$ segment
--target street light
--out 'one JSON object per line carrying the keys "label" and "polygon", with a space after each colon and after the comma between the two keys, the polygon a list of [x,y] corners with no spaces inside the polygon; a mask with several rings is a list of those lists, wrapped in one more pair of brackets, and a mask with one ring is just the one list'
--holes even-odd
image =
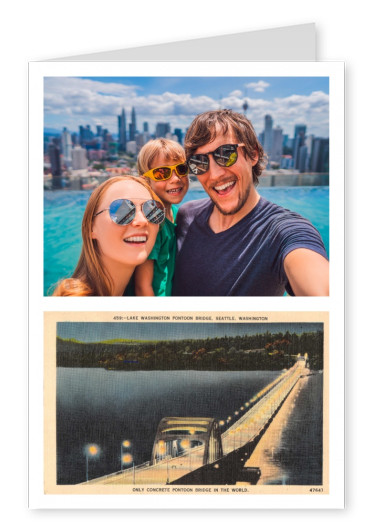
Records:
{"label": "street light", "polygon": [[123,464],[127,466],[133,462],[133,458],[132,454],[128,453],[126,453],[122,455],[122,464]]}
{"label": "street light", "polygon": [[100,453],[100,448],[97,444],[91,443],[90,443],[85,446],[86,466],[86,480],[88,483],[88,470],[89,458],[92,459],[96,459],[99,457]]}
{"label": "street light", "polygon": [[125,461],[123,459],[124,455],[123,454],[123,449],[125,449],[127,450],[132,446],[130,441],[128,440],[123,440],[121,444],[121,453],[120,457],[121,461],[121,471],[123,468],[123,463],[125,463]]}

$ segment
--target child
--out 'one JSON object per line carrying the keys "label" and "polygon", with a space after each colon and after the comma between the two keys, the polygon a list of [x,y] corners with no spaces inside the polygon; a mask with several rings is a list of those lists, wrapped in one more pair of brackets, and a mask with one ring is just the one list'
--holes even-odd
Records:
{"label": "child", "polygon": [[189,184],[188,167],[183,147],[176,142],[163,138],[159,138],[151,141],[144,145],[139,154],[137,163],[139,174],[143,176],[164,205],[166,210],[166,218],[157,236],[156,242],[148,260],[143,264],[137,267],[135,271],[135,294],[145,296],[170,296],[172,289],[172,280],[174,272],[176,249],[175,222],[176,214],[178,209],[176,205],[182,201],[188,189]]}

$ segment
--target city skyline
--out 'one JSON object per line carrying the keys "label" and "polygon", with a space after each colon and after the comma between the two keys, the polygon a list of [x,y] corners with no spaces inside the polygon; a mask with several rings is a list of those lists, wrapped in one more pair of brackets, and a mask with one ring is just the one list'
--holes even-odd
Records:
{"label": "city skyline", "polygon": [[78,131],[80,125],[90,125],[93,130],[99,124],[113,134],[117,133],[118,117],[125,108],[127,124],[130,122],[132,107],[136,110],[138,123],[148,122],[150,130],[154,130],[158,122],[170,122],[172,130],[179,127],[184,129],[189,126],[194,117],[201,112],[223,108],[229,108],[242,113],[245,100],[248,106],[246,114],[253,124],[258,134],[263,131],[265,115],[272,115],[275,126],[279,126],[292,138],[296,124],[307,124],[308,132],[318,137],[329,138],[329,79],[325,77],[220,77],[191,77],[181,78],[165,77],[123,78],[102,77],[92,78],[46,77],[44,93],[45,119],[44,125],[46,129],[54,129],[60,131],[65,127],[72,132]]}

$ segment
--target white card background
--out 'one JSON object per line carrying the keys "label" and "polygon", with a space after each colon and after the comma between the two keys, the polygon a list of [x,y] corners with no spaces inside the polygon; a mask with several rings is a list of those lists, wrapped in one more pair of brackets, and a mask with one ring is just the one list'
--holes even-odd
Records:
{"label": "white card background", "polygon": [[[330,96],[330,242],[330,297],[280,297],[226,298],[222,297],[154,298],[143,298],[132,298],[132,311],[198,311],[214,311],[219,308],[231,310],[280,311],[330,311],[329,347],[330,439],[329,461],[330,494],[326,496],[256,496],[245,499],[229,497],[180,497],[172,501],[168,496],[148,497],[123,496],[121,500],[116,496],[52,496],[43,494],[43,462],[34,457],[30,464],[30,499],[32,507],[112,507],[123,508],[125,503],[129,507],[176,507],[210,508],[214,507],[243,508],[289,507],[294,508],[319,507],[338,508],[343,506],[343,456],[340,449],[343,445],[343,366],[344,346],[343,337],[344,231],[343,98],[344,94],[343,75],[343,65],[339,63],[295,62],[230,62],[226,63],[216,62],[171,62],[167,63],[151,62],[43,62],[30,64],[30,154],[30,176],[35,180],[43,173],[42,158],[36,154],[42,153],[43,127],[43,76],[119,76],[126,71],[128,77],[144,75],[157,76],[163,71],[167,77],[171,71],[176,77],[189,76],[219,76],[225,71],[228,76],[233,77],[238,75],[262,77],[273,76],[329,76]],[[30,245],[33,250],[29,265],[30,269],[30,328],[34,331],[30,341],[30,454],[34,456],[41,455],[40,450],[43,446],[43,412],[39,406],[43,400],[43,311],[125,311],[125,299],[107,297],[92,299],[84,297],[75,298],[42,297],[43,250],[40,235],[43,230],[43,195],[37,186],[30,189],[30,204],[34,213],[30,218]]]}
{"label": "white card background", "polygon": [[[17,459],[4,459],[2,464],[5,490],[3,518],[30,529],[64,529],[68,526],[89,525],[91,529],[99,529],[106,525],[123,525],[125,516],[123,511],[95,513],[71,511],[31,512],[27,510],[27,337],[27,183],[27,62],[120,48],[245,31],[315,21],[317,30],[317,59],[322,60],[345,60],[347,65],[347,84],[346,109],[349,126],[346,131],[347,195],[347,324],[346,337],[348,346],[347,369],[347,510],[343,512],[292,511],[222,512],[209,511],[197,513],[188,511],[170,512],[168,518],[163,511],[128,512],[125,519],[131,526],[142,523],[158,528],[165,528],[167,519],[185,528],[200,522],[208,525],[214,521],[218,527],[235,525],[259,525],[269,524],[284,529],[315,529],[319,526],[339,525],[343,530],[365,525],[373,518],[373,477],[366,441],[370,440],[369,408],[363,406],[370,397],[375,366],[374,357],[367,361],[367,371],[360,361],[363,352],[368,352],[369,342],[365,332],[373,328],[373,314],[368,308],[374,294],[372,252],[369,248],[369,234],[363,227],[373,227],[375,182],[366,153],[373,153],[373,122],[370,118],[374,91],[372,57],[375,40],[374,23],[369,2],[359,1],[357,7],[342,5],[321,0],[310,3],[292,0],[287,3],[267,2],[253,6],[246,0],[238,0],[235,16],[224,17],[222,9],[229,4],[224,0],[218,0],[216,9],[209,3],[192,0],[184,15],[184,23],[174,0],[166,0],[162,10],[159,4],[150,5],[147,18],[142,5],[134,3],[125,7],[116,0],[106,1],[106,9],[92,10],[90,1],[68,1],[58,11],[58,23],[51,19],[44,0],[36,0],[20,7],[19,3],[8,4],[4,15],[2,72],[12,74],[11,79],[1,85],[3,126],[1,130],[2,145],[7,145],[7,156],[4,161],[3,172],[7,177],[3,183],[3,198],[11,198],[16,193],[25,210],[12,220],[12,202],[5,201],[1,210],[3,249],[12,249],[12,256],[1,261],[2,278],[7,279],[3,286],[3,298],[7,308],[2,330],[8,331],[4,338],[4,350],[21,359],[21,382],[16,391],[14,381],[3,373],[2,398],[3,425],[12,426],[12,437],[2,437],[0,444],[3,456],[17,456]],[[170,28],[162,35],[155,33],[155,25],[167,23]],[[21,243],[14,238],[21,234]],[[18,337],[16,349],[13,337]]]}

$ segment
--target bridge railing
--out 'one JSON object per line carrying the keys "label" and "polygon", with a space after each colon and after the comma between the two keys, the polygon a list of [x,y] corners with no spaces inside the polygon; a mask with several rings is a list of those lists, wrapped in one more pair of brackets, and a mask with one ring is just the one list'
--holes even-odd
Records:
{"label": "bridge railing", "polygon": [[126,469],[121,470],[102,476],[93,479],[88,482],[84,482],[80,484],[93,483],[97,481],[103,482],[107,479],[109,479],[122,475],[126,476],[131,475],[136,471],[150,466],[150,461],[145,461],[147,462],[129,467]]}
{"label": "bridge railing", "polygon": [[[255,439],[262,431],[300,378],[303,368],[302,364],[298,361],[292,368],[287,371],[284,377],[265,395],[222,434],[223,449],[225,454]],[[247,440],[243,440],[245,434]]]}

